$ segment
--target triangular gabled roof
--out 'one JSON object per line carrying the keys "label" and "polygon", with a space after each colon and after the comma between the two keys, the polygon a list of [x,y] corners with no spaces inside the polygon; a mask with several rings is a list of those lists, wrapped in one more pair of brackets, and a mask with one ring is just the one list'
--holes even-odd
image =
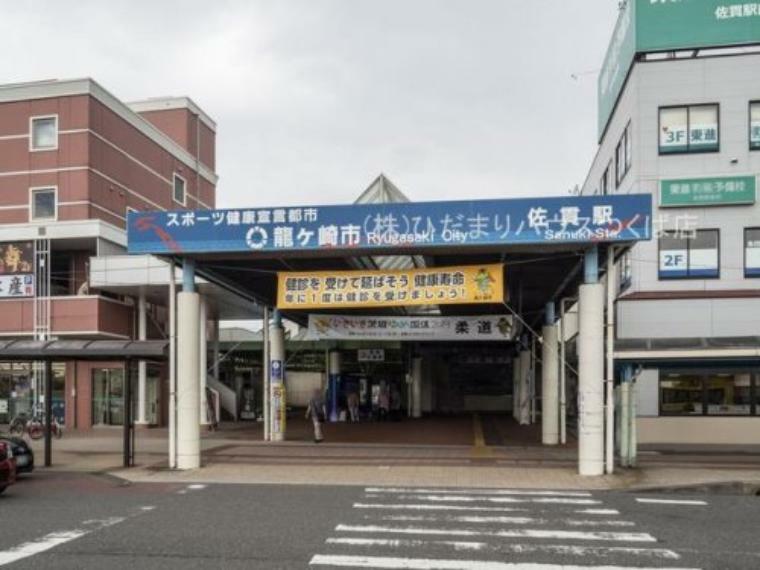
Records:
{"label": "triangular gabled roof", "polygon": [[382,173],[381,173],[355,201],[356,204],[398,203],[410,201],[408,197]]}
{"label": "triangular gabled roof", "polygon": [[[391,181],[385,176],[382,172],[355,201],[355,204],[382,204],[410,202],[409,198]],[[426,265],[423,256],[374,256],[358,258],[358,263],[366,269],[399,270],[415,268],[424,268]],[[411,307],[404,310],[408,313],[421,313],[428,314],[437,312],[437,308],[432,306],[424,306],[422,307]]]}

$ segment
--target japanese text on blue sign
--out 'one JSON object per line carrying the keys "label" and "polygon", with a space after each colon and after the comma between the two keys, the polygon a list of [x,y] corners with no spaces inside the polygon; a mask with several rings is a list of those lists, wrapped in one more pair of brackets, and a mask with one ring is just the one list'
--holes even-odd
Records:
{"label": "japanese text on blue sign", "polygon": [[409,247],[494,245],[536,243],[608,242],[648,240],[651,236],[651,195],[633,195],[391,204],[160,212],[131,212],[128,219],[128,245],[130,253],[162,253],[240,251],[278,251],[338,249],[375,249]]}

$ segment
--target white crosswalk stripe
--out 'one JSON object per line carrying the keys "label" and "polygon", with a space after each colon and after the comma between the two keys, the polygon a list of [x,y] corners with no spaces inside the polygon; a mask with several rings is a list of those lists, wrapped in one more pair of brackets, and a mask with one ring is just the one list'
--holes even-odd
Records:
{"label": "white crosswalk stripe", "polygon": [[367,487],[344,521],[335,526],[333,535],[326,539],[325,550],[314,555],[309,563],[311,567],[431,570],[645,570],[657,568],[664,570],[697,570],[680,566],[681,555],[675,550],[658,546],[656,536],[636,527],[636,522],[622,519],[619,509],[606,507],[603,501],[590,492],[498,489],[444,489],[401,487]]}

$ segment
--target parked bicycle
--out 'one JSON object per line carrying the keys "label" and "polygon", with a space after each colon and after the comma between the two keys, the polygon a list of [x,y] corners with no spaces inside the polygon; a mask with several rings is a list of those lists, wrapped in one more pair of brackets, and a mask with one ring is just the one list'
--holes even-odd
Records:
{"label": "parked bicycle", "polygon": [[[44,421],[40,416],[36,414],[31,417],[23,413],[15,417],[10,423],[9,430],[11,434],[21,436],[27,433],[32,440],[36,440],[41,439],[44,435],[46,426]],[[54,415],[52,419],[51,430],[52,436],[59,440],[63,435],[63,427]]]}

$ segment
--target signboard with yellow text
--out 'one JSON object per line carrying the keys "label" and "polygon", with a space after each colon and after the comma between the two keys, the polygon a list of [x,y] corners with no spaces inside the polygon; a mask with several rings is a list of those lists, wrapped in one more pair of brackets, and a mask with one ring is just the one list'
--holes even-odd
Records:
{"label": "signboard with yellow text", "polygon": [[277,308],[284,309],[359,308],[454,304],[501,304],[505,299],[503,263],[479,265],[435,268],[428,269],[304,272],[279,272]]}

